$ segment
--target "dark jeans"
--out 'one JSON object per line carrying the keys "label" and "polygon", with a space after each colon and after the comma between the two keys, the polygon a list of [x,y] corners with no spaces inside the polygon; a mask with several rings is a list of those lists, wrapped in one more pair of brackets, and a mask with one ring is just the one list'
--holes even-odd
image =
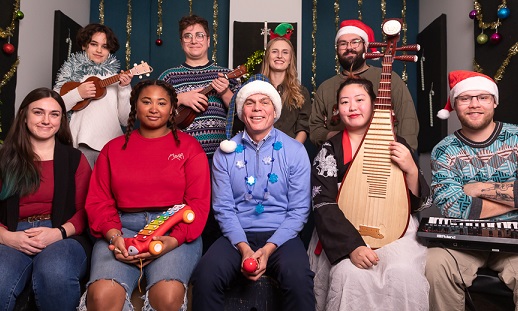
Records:
{"label": "dark jeans", "polygon": [[[242,257],[238,250],[224,237],[220,237],[209,249],[203,257],[194,271],[191,280],[193,287],[193,293],[192,306],[194,311],[205,310],[224,310],[224,291],[241,273],[240,269]],[[303,244],[298,236],[283,244],[272,254],[268,260],[266,274],[276,279],[279,283],[283,297],[282,310],[315,310],[315,300],[313,290],[313,281],[314,273],[310,270],[308,257]],[[249,246],[255,251],[264,245],[273,232],[258,232],[256,233],[246,233]]]}

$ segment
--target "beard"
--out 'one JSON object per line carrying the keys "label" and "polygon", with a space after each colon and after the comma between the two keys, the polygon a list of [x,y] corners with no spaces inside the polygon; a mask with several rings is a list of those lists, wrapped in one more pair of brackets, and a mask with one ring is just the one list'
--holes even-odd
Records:
{"label": "beard", "polygon": [[349,72],[353,72],[361,68],[365,63],[365,59],[362,57],[365,52],[365,47],[362,45],[361,49],[357,50],[347,49],[341,54],[337,53],[340,64],[344,70]]}
{"label": "beard", "polygon": [[494,115],[494,111],[491,112],[487,111],[482,119],[475,121],[471,120],[469,117],[464,114],[457,114],[457,116],[463,128],[464,128],[470,131],[477,131],[485,129],[492,124]]}

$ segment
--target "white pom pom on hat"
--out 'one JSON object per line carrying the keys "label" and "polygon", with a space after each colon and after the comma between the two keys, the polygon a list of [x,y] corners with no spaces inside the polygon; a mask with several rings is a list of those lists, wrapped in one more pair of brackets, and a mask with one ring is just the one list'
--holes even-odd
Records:
{"label": "white pom pom on hat", "polygon": [[472,71],[460,70],[449,72],[449,81],[450,91],[448,100],[444,108],[437,113],[437,118],[446,119],[450,116],[450,112],[453,111],[455,99],[458,96],[462,93],[468,91],[485,91],[494,96],[496,105],[499,103],[499,97],[498,88],[493,79],[486,75]]}

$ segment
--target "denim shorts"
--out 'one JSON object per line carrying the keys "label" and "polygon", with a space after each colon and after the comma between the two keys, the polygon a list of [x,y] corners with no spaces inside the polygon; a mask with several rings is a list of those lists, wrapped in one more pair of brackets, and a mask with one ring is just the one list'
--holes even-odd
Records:
{"label": "denim shorts", "polygon": [[[184,284],[186,288],[193,270],[201,258],[202,248],[201,238],[199,238],[190,243],[184,243],[179,247],[159,257],[143,268],[143,273],[147,283],[146,292],[153,285],[162,280],[176,280]],[[124,263],[115,259],[113,252],[108,249],[108,243],[103,239],[98,239],[94,246],[92,256],[92,263],[89,284],[97,280],[104,279],[114,280],[123,286],[129,296],[138,285],[138,280],[140,276],[140,268],[134,265]],[[137,213],[119,213],[123,229],[122,230],[124,237],[132,237],[150,221],[156,218],[162,212],[139,212]]]}

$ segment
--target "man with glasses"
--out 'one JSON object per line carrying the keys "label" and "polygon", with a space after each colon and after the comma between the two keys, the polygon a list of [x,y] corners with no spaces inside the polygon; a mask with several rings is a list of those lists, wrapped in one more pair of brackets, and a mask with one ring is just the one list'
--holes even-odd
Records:
{"label": "man with glasses", "polygon": [[[363,57],[368,47],[369,43],[374,41],[374,32],[370,27],[358,20],[343,20],[335,37],[336,53],[343,70],[340,74],[326,80],[319,87],[316,93],[311,115],[309,120],[310,130],[310,138],[313,143],[319,146],[344,128],[338,116],[337,101],[337,91],[340,84],[346,80],[350,73],[360,76],[369,80],[373,83],[376,94],[381,77],[381,68],[368,65]],[[395,128],[396,134],[404,138],[413,149],[417,150],[417,138],[419,126],[413,101],[406,85],[396,73],[392,71],[391,86],[391,99],[395,116]]]}
{"label": "man with glasses", "polygon": [[[433,201],[444,217],[463,219],[482,219],[490,221],[518,221],[517,177],[518,141],[518,126],[493,120],[494,112],[499,103],[499,95],[497,86],[491,78],[480,73],[459,70],[449,73],[450,94],[445,108],[438,116],[445,119],[451,110],[455,110],[461,124],[461,129],[446,137],[435,146],[431,154],[432,181],[431,185]],[[507,253],[495,253],[488,251],[464,251],[434,247],[429,249],[427,258],[426,273],[430,286],[430,310],[465,310],[465,289],[471,285],[480,267],[487,267],[497,272],[500,278],[514,293],[514,302],[518,302],[518,255]]]}
{"label": "man with glasses", "polygon": [[[220,142],[226,139],[226,129],[227,111],[234,91],[239,87],[238,80],[225,78],[225,74],[231,71],[227,68],[218,66],[208,58],[208,50],[210,46],[210,39],[208,23],[206,19],[196,15],[182,17],[179,23],[179,32],[181,44],[185,57],[185,62],[179,66],[171,68],[163,72],[159,78],[173,85],[178,95],[178,105],[191,108],[197,114],[192,123],[183,130],[198,140],[206,153],[210,164],[214,153],[219,146]],[[216,239],[221,235],[211,209],[207,224],[203,234],[204,250]],[[199,92],[209,85],[214,89],[205,95]]]}

